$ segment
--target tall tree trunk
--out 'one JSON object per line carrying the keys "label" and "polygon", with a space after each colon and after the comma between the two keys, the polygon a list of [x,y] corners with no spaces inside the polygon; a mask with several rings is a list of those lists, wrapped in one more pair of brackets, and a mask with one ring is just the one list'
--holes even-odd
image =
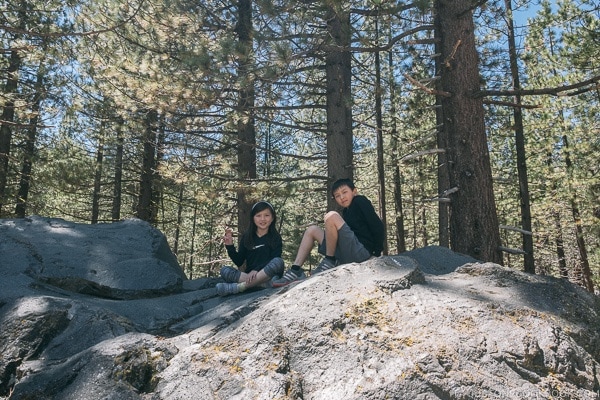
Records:
{"label": "tall tree trunk", "polygon": [[123,148],[124,144],[123,133],[123,121],[120,117],[117,122],[116,132],[117,140],[115,156],[115,163],[114,182],[112,204],[111,217],[113,222],[119,221],[120,219],[122,196],[122,185],[123,163]]}
{"label": "tall tree trunk", "polygon": [[31,175],[35,150],[35,144],[37,136],[37,128],[39,120],[39,114],[41,107],[41,103],[43,96],[43,85],[44,75],[41,63],[37,73],[34,98],[32,104],[32,111],[33,117],[30,119],[24,149],[24,156],[20,176],[17,196],[15,210],[16,217],[20,218],[24,218],[26,214],[27,205],[31,183]]}
{"label": "tall tree trunk", "polygon": [[11,125],[15,120],[15,96],[17,95],[18,81],[18,71],[21,65],[21,58],[17,50],[12,49],[10,53],[9,65],[6,72],[7,77],[3,93],[5,101],[2,113],[0,117],[0,217],[3,217],[2,210],[6,200],[6,189],[8,180],[9,168],[9,162],[12,138],[12,132]]}
{"label": "tall tree trunk", "polygon": [[181,227],[183,208],[184,188],[184,184],[180,184],[178,197],[177,210],[177,214],[175,230],[174,236],[175,236],[173,244],[173,252],[177,257],[179,249],[179,241],[180,237]]}
{"label": "tall tree trunk", "polygon": [[[421,203],[419,213],[420,211],[420,223],[419,230],[422,237],[422,246],[425,247],[429,245],[428,239],[427,222],[427,214],[425,206],[423,203]],[[426,180],[424,176],[425,174],[421,172],[419,174],[420,179],[419,180],[419,193],[426,193],[425,187],[424,183]],[[421,165],[423,162],[421,159],[418,163],[420,171],[425,167]]]}
{"label": "tall tree trunk", "polygon": [[484,110],[482,100],[471,95],[480,88],[477,51],[475,44],[474,26],[472,12],[473,2],[468,0],[436,0],[436,37],[440,39],[441,67],[441,89],[451,95],[442,99],[442,104],[444,119],[443,131],[447,139],[447,153],[450,171],[450,185],[459,189],[450,195],[452,206],[450,220],[452,250],[470,255],[478,259],[502,264],[499,229],[492,183],[492,178],[484,120]]}
{"label": "tall tree trunk", "polygon": [[[530,202],[530,195],[528,185],[528,177],[526,161],[525,139],[523,123],[522,109],[518,106],[514,108],[514,119],[515,141],[517,157],[517,167],[519,183],[519,188],[522,229],[530,233],[532,229]],[[512,11],[511,0],[505,0],[505,5],[508,16],[507,22],[508,26],[508,38],[510,62],[510,67],[513,84],[513,88],[517,91],[521,89],[515,38]],[[524,271],[528,273],[535,273],[534,254],[533,238],[532,234],[522,233],[522,240],[523,252],[525,252],[524,259]],[[518,93],[515,97],[515,104],[521,105],[521,97]]]}
{"label": "tall tree trunk", "polygon": [[575,271],[579,275],[580,283],[590,292],[594,293],[594,286],[588,257],[586,244],[584,239],[583,230],[576,191],[572,187],[573,169],[567,135],[563,135],[563,147],[565,155],[565,160],[567,171],[571,207],[574,223],[575,224],[574,228],[577,246],[579,251],[580,259]]}
{"label": "tall tree trunk", "polygon": [[560,277],[569,279],[568,269],[566,261],[566,256],[564,248],[564,244],[560,214],[557,210],[552,212],[552,217],[554,220],[556,232],[555,235],[555,240],[558,262]]}
{"label": "tall tree trunk", "polygon": [[194,260],[195,250],[196,232],[197,220],[198,206],[197,202],[194,202],[194,209],[192,229],[191,235],[190,254],[189,263],[188,267],[189,273],[188,279],[193,279],[194,275],[194,263],[193,265]]}
{"label": "tall tree trunk", "polygon": [[140,182],[140,190],[137,208],[137,217],[143,220],[155,224],[156,217],[153,213],[152,201],[154,188],[153,182],[156,158],[157,136],[157,122],[158,116],[156,110],[149,110],[146,115],[146,124],[143,142],[143,158]]}
{"label": "tall tree trunk", "polygon": [[[177,206],[177,216],[175,230],[175,237],[173,245],[173,252],[177,257],[179,248],[179,240],[180,236],[182,219],[183,209],[183,203],[185,187],[184,183],[179,183],[179,190]],[[183,165],[187,164],[187,156],[188,144],[186,139],[184,146]]]}
{"label": "tall tree trunk", "polygon": [[[440,246],[450,248],[450,207],[446,197],[442,195],[443,193],[451,188],[449,176],[449,170],[446,152],[437,154],[437,166],[438,204],[438,240]],[[440,149],[448,149],[447,141],[442,129],[438,129],[436,135],[437,147]],[[437,103],[441,107],[436,107],[436,117],[437,125],[442,124],[443,118],[443,114],[440,103]],[[440,102],[439,97],[436,102]]]}
{"label": "tall tree trunk", "polygon": [[[565,278],[569,278],[568,268],[566,260],[566,256],[564,248],[564,243],[562,229],[561,218],[559,210],[553,205],[550,212],[554,221],[554,225],[556,230],[554,238],[555,243],[559,270],[561,277]],[[546,156],[548,171],[551,171],[553,167],[553,156],[552,152],[548,152]],[[557,192],[557,184],[554,180],[551,187],[551,192]]]}
{"label": "tall tree trunk", "polygon": [[[445,151],[448,147],[447,138],[443,128],[444,124],[444,119],[442,103],[442,97],[437,94],[435,107],[436,119],[436,140],[438,149],[443,149],[444,151],[437,154],[437,165],[438,205],[438,238],[440,246],[450,248],[450,206],[444,193],[451,188],[449,176],[449,165],[447,155]],[[442,61],[439,56],[435,58],[435,66],[436,76],[442,75]],[[441,54],[441,46],[439,41],[435,41],[435,54]],[[436,81],[436,89],[442,90],[440,81]]]}
{"label": "tall tree trunk", "polygon": [[[386,200],[386,190],[385,175],[384,154],[383,131],[382,91],[381,82],[381,70],[380,53],[378,50],[375,54],[375,72],[376,76],[375,89],[375,104],[377,131],[377,162],[379,193],[379,204],[380,214],[384,227],[384,237],[387,238],[387,223]],[[388,253],[388,243],[385,239],[382,254],[387,255]],[[375,21],[376,33],[377,37],[379,36],[378,21]]]}
{"label": "tall tree trunk", "polygon": [[[350,13],[343,9],[345,2],[328,2],[326,15],[327,21],[327,32],[331,41],[325,59],[326,80],[327,140],[327,163],[329,183],[341,178],[353,179],[353,143],[352,120],[351,71],[351,55],[349,51],[350,43]],[[335,202],[332,196],[328,196],[328,209],[335,208]]]}
{"label": "tall tree trunk", "polygon": [[102,127],[98,141],[98,145],[95,164],[94,184],[92,200],[92,208],[91,223],[94,224],[98,223],[99,215],[99,207],[101,187],[102,171],[103,166],[104,150],[104,127]]}
{"label": "tall tree trunk", "polygon": [[390,112],[392,120],[391,123],[391,135],[392,141],[391,145],[392,151],[392,162],[394,166],[394,201],[396,217],[395,221],[396,229],[397,253],[401,253],[406,251],[404,220],[402,193],[402,177],[399,165],[399,147],[397,127],[396,106],[396,89],[395,80],[393,72],[394,66],[392,51],[388,51],[390,93]]}
{"label": "tall tree trunk", "polygon": [[165,127],[162,118],[161,118],[159,127],[157,133],[155,162],[154,163],[152,182],[153,187],[151,207],[154,218],[154,222],[158,223],[159,209],[162,210],[163,214],[160,219],[163,225],[162,229],[166,229],[165,223],[166,219],[164,216],[164,194],[162,178],[160,172],[160,167],[164,159],[164,153],[166,137],[165,132]]}
{"label": "tall tree trunk", "polygon": [[241,180],[238,190],[238,227],[245,227],[250,218],[251,206],[251,199],[247,198],[247,186],[244,181],[253,180],[257,178],[256,155],[256,139],[254,109],[255,103],[255,90],[254,86],[252,53],[253,43],[252,8],[252,0],[240,0],[238,4],[238,22],[236,28],[239,40],[239,59],[238,76],[240,88],[239,93],[238,108],[239,118],[237,126],[238,140],[237,152],[238,162],[238,173]]}

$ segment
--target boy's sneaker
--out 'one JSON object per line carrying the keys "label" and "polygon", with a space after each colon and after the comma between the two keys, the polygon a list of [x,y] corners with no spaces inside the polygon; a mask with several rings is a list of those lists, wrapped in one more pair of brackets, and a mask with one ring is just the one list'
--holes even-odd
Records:
{"label": "boy's sneaker", "polygon": [[336,267],[337,265],[337,261],[333,261],[330,259],[326,257],[324,257],[319,264],[312,273],[311,275],[315,275],[328,270]]}
{"label": "boy's sneaker", "polygon": [[240,292],[239,287],[237,283],[217,283],[216,286],[216,290],[218,295],[221,296],[225,296],[233,294],[236,294]]}
{"label": "boy's sneaker", "polygon": [[282,277],[278,279],[272,281],[272,287],[282,287],[287,285],[295,281],[300,279],[304,279],[306,276],[303,270],[300,270],[299,272],[292,269],[287,270]]}

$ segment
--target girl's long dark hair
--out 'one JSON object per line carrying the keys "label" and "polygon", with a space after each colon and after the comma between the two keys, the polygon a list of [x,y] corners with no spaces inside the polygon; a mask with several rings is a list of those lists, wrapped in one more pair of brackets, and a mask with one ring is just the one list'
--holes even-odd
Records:
{"label": "girl's long dark hair", "polygon": [[273,216],[273,220],[268,229],[267,237],[266,239],[269,246],[273,248],[277,246],[278,241],[280,241],[281,237],[276,227],[277,217],[276,213],[273,207],[269,202],[263,201],[259,201],[252,206],[248,228],[244,234],[242,242],[246,248],[251,249],[254,247],[254,235],[257,231],[257,227],[254,221],[254,216],[258,213],[268,208]]}

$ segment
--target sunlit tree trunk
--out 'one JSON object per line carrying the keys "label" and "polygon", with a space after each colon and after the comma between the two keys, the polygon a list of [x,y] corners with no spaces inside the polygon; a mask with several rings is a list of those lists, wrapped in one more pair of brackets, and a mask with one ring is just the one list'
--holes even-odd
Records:
{"label": "sunlit tree trunk", "polygon": [[[530,199],[526,158],[525,141],[522,110],[520,107],[514,107],[514,119],[515,141],[517,157],[517,167],[519,182],[519,192],[521,215],[521,221],[522,229],[529,233],[522,234],[522,242],[524,254],[524,271],[530,273],[535,273],[534,255],[533,238],[531,234],[532,230]],[[508,37],[510,63],[510,67],[514,89],[517,90],[521,89],[513,21],[512,12],[511,0],[505,0],[505,6],[507,11]],[[521,97],[518,93],[515,97],[515,104],[521,105]]]}
{"label": "sunlit tree trunk", "polygon": [[[382,91],[381,80],[381,70],[380,53],[378,50],[375,54],[375,72],[376,76],[375,89],[375,104],[377,131],[377,162],[379,193],[379,206],[380,214],[384,227],[384,234],[387,239],[387,223],[386,200],[386,184],[385,179],[384,156],[383,129]],[[386,239],[384,242],[383,254],[388,255],[388,243]],[[376,32],[377,38],[379,34],[378,23],[379,22],[375,21]]]}

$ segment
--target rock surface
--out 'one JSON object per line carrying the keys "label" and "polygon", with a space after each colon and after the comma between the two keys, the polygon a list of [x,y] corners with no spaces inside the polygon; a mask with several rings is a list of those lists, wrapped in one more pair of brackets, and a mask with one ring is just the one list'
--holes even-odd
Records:
{"label": "rock surface", "polygon": [[216,296],[213,279],[186,281],[161,234],[146,223],[134,220],[104,225],[79,225],[60,220],[33,217],[22,220],[0,220],[0,399],[442,399],[599,399],[600,387],[600,299],[564,280],[527,274],[492,264],[478,263],[468,257],[434,246],[343,266],[281,289],[265,289],[222,298]]}

